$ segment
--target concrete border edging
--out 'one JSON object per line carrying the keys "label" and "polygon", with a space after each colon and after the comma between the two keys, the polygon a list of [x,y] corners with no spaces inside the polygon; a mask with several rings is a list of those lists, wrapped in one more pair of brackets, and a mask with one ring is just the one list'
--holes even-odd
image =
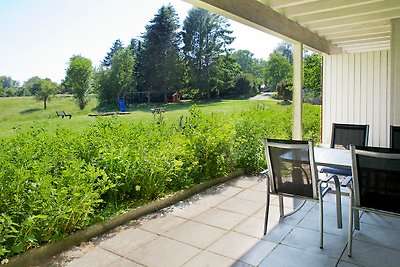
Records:
{"label": "concrete border edging", "polygon": [[49,243],[39,247],[31,249],[24,253],[10,258],[8,263],[4,266],[10,267],[11,266],[30,266],[39,264],[49,260],[49,258],[80,244],[111,230],[130,221],[167,207],[180,201],[186,199],[211,187],[225,182],[232,179],[245,174],[244,170],[239,170],[222,177],[220,177],[194,186],[186,190],[179,191],[165,198],[157,200],[119,215],[110,218],[107,221],[92,225],[87,228],[72,234],[60,241],[52,243]]}

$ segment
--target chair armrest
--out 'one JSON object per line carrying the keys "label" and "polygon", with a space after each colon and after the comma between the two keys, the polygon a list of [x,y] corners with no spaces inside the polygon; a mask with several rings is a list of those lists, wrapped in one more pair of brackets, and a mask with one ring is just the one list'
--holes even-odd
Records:
{"label": "chair armrest", "polygon": [[346,187],[349,185],[352,180],[352,176],[348,176],[342,181],[341,186]]}
{"label": "chair armrest", "polygon": [[338,179],[338,176],[336,174],[332,174],[328,176],[327,176],[324,178],[319,178],[319,180],[326,183],[327,182],[331,180],[332,179],[336,179],[334,180]]}

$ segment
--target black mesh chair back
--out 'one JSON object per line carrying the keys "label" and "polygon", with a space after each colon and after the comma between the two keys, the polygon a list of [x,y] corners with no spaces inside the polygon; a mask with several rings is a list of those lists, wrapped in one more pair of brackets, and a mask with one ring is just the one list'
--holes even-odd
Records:
{"label": "black mesh chair back", "polygon": [[394,216],[400,216],[400,150],[387,148],[363,147],[358,147],[351,144],[350,149],[352,157],[352,187],[350,187],[350,204],[348,238],[348,256],[352,255],[353,216],[356,230],[360,230],[360,225],[358,219],[358,210],[388,214]]}
{"label": "black mesh chair back", "polygon": [[361,147],[357,147],[354,149],[353,172],[355,201],[355,205],[358,207],[368,209],[372,209],[389,212],[400,213],[400,150],[397,150],[385,148]]}
{"label": "black mesh chair back", "polygon": [[[351,144],[361,146],[367,146],[368,140],[369,126],[367,125],[345,124],[341,124],[333,123],[332,127],[331,148],[348,149]],[[334,168],[330,167],[323,167],[320,171],[321,173],[334,174],[344,176],[352,176],[351,170],[347,169]]]}
{"label": "black mesh chair back", "polygon": [[[330,176],[325,179],[318,179],[318,172],[315,164],[313,142],[309,141],[278,140],[264,139],[264,144],[268,168],[267,174],[267,194],[264,233],[265,236],[267,229],[270,198],[270,194],[278,195],[280,215],[281,218],[294,213],[284,214],[283,196],[319,201],[320,219],[319,225],[320,229],[320,248],[323,248],[323,196],[331,189],[327,184],[331,179],[335,179],[335,184],[339,185],[338,177],[335,175]],[[338,228],[342,228],[340,185],[336,193],[337,218]]]}
{"label": "black mesh chair back", "polygon": [[391,126],[390,133],[391,134],[390,139],[390,147],[394,149],[400,149],[400,126]]}
{"label": "black mesh chair back", "polygon": [[314,163],[312,143],[305,141],[293,141],[269,140],[265,147],[269,162],[269,167],[270,175],[272,178],[271,193],[276,194],[284,194],[294,196],[312,198],[317,198],[316,191],[316,184],[315,180],[316,174],[314,167]]}
{"label": "black mesh chair back", "polygon": [[345,124],[341,124],[333,123],[332,130],[331,148],[342,148],[349,149],[349,145],[353,144],[357,146],[368,146],[368,140],[369,126],[367,125]]}

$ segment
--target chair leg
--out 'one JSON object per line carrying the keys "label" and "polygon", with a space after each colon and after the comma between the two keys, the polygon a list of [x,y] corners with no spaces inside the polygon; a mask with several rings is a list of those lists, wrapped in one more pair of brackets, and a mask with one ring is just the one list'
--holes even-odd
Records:
{"label": "chair leg", "polygon": [[283,218],[284,216],[284,207],[283,196],[279,195],[278,197],[279,201],[279,208],[280,214],[280,218]]}
{"label": "chair leg", "polygon": [[336,203],[337,221],[337,227],[340,229],[342,229],[342,216],[341,199],[341,189],[340,191],[341,186],[338,178],[337,176],[335,177],[334,178],[336,193]]}
{"label": "chair leg", "polygon": [[[347,247],[348,252],[348,256],[351,257],[352,251],[352,243],[353,219],[353,191],[350,187],[350,197],[349,202],[350,200],[349,207],[349,215],[348,232],[348,249]],[[355,209],[354,212],[355,214]]]}
{"label": "chair leg", "polygon": [[360,230],[360,226],[359,215],[359,210],[355,209],[354,210],[354,220],[355,228],[356,230]]}
{"label": "chair leg", "polygon": [[266,235],[267,231],[268,220],[269,216],[269,212],[270,198],[269,190],[267,190],[266,208],[265,215],[264,231],[264,235]]}
{"label": "chair leg", "polygon": [[320,239],[320,248],[323,249],[323,207],[322,190],[322,183],[321,180],[318,184],[318,188],[319,206],[320,213],[319,216],[319,221]]}

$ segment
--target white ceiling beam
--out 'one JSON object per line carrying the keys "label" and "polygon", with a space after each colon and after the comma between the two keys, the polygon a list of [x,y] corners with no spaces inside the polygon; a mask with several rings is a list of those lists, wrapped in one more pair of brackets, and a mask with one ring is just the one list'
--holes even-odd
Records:
{"label": "white ceiling beam", "polygon": [[342,53],[340,49],[317,34],[305,28],[263,4],[255,0],[183,0],[194,5],[222,15],[247,25],[291,42],[298,42],[302,43],[306,46],[326,54]]}
{"label": "white ceiling beam", "polygon": [[364,30],[369,29],[373,29],[379,27],[390,27],[390,21],[389,19],[387,20],[375,21],[371,22],[367,22],[359,24],[351,25],[338,25],[334,27],[322,29],[310,29],[317,31],[318,34],[322,35],[333,34],[337,34],[352,31]]}
{"label": "white ceiling beam", "polygon": [[386,21],[390,19],[399,17],[400,15],[399,9],[398,8],[390,10],[372,14],[366,14],[353,17],[334,19],[327,21],[308,23],[304,23],[309,29],[316,30],[330,28],[334,28],[340,26],[352,25],[356,24],[360,24],[368,22],[374,22],[378,21],[387,20]]}
{"label": "white ceiling beam", "polygon": [[376,47],[381,46],[390,45],[390,40],[384,40],[380,41],[376,41],[367,43],[360,43],[346,44],[340,45],[344,50],[360,48]]}
{"label": "white ceiling beam", "polygon": [[368,52],[377,51],[388,50],[390,49],[390,45],[385,45],[383,46],[376,46],[362,47],[351,49],[349,49],[343,50],[347,53],[355,53]]}
{"label": "white ceiling beam", "polygon": [[260,2],[272,8],[277,9],[291,6],[295,6],[304,4],[309,3],[316,2],[319,0],[257,0]]}
{"label": "white ceiling beam", "polygon": [[335,44],[340,47],[350,46],[355,45],[369,44],[385,42],[385,41],[390,42],[390,36],[387,36],[383,37],[377,38],[358,40],[340,41],[341,42],[333,41],[334,45]]}
{"label": "white ceiling beam", "polygon": [[282,10],[284,14],[289,17],[294,17],[323,12],[328,11],[346,8],[363,5],[370,3],[381,2],[384,0],[351,0],[353,1],[345,0],[325,0],[323,1],[319,1],[311,3],[307,3],[300,6],[288,7]]}
{"label": "white ceiling beam", "polygon": [[343,48],[343,50],[347,52],[348,53],[362,52],[367,51],[387,50],[390,49],[390,44],[388,43],[382,43],[384,44],[379,44],[363,46],[356,46]]}
{"label": "white ceiling beam", "polygon": [[366,35],[358,36],[351,36],[339,38],[331,38],[328,40],[331,40],[333,44],[334,43],[348,42],[355,41],[369,40],[383,38],[390,38],[390,32],[387,32],[383,33],[374,33]]}
{"label": "white ceiling beam", "polygon": [[321,33],[319,34],[329,40],[334,39],[346,38],[351,37],[359,37],[366,36],[372,34],[376,34],[385,33],[390,35],[391,28],[389,24],[385,26],[375,27],[373,28],[359,29],[347,31],[342,31],[342,32],[327,34]]}
{"label": "white ceiling beam", "polygon": [[294,17],[293,19],[301,24],[306,23],[317,23],[330,20],[336,20],[346,18],[348,18],[365,15],[369,15],[382,12],[396,10],[400,9],[400,0],[387,0],[385,1],[376,3],[372,3],[359,6],[348,7],[337,10],[331,10],[309,15],[301,16]]}

